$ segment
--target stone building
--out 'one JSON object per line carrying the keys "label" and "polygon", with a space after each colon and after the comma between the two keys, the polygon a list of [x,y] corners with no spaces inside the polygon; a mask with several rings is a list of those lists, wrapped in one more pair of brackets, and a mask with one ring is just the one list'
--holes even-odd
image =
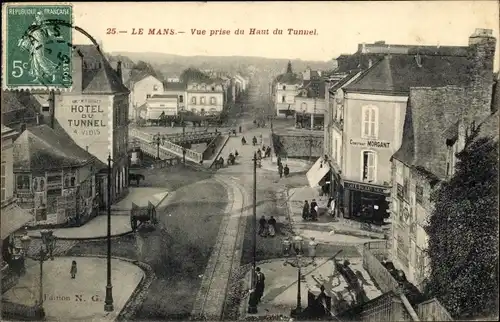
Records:
{"label": "stone building", "polygon": [[157,77],[153,76],[146,72],[141,71],[133,74],[128,81],[128,85],[130,89],[130,94],[129,113],[128,118],[132,120],[136,120],[139,115],[139,111],[141,107],[145,104],[148,98],[154,95],[158,95],[163,94],[164,88],[163,82],[159,79]]}
{"label": "stone building", "polygon": [[469,75],[471,66],[481,66],[474,63],[479,57],[484,57],[479,47],[473,44],[478,35],[474,34],[469,47],[418,47],[402,46],[402,54],[389,54],[376,61],[351,83],[344,87],[343,110],[341,166],[342,172],[339,176],[342,182],[336,190],[341,191],[338,202],[345,217],[371,219],[379,222],[387,216],[388,206],[386,201],[391,181],[391,157],[401,146],[404,123],[410,89],[416,87],[468,86],[479,89],[481,81],[478,77],[471,79]]}
{"label": "stone building", "polygon": [[187,84],[186,103],[186,110],[196,114],[202,115],[217,114],[221,113],[223,109],[225,100],[224,89],[222,83],[217,80],[209,80],[205,81],[192,81]]}
{"label": "stone building", "polygon": [[320,77],[309,80],[304,80],[304,84],[299,88],[298,93],[295,98],[295,103],[294,105],[296,126],[300,128],[307,128],[313,130],[323,130],[325,113],[326,113],[325,90],[324,82]]}
{"label": "stone building", "polygon": [[[54,109],[55,127],[63,129],[78,146],[92,154],[103,163],[107,164],[109,154],[112,159],[111,165],[112,167],[111,202],[116,201],[128,193],[128,139],[129,91],[122,82],[120,63],[116,70],[112,68],[99,48],[93,45],[76,45],[72,57],[73,69],[73,85],[71,91],[59,93],[55,95]],[[107,198],[106,185],[101,185],[99,194]]]}
{"label": "stone building", "polygon": [[27,128],[15,141],[13,145],[13,171],[15,180],[14,193],[18,200],[21,207],[33,215],[30,225],[36,226],[43,225],[59,225],[63,224],[80,225],[97,215],[99,205],[104,203],[103,196],[97,186],[102,185],[102,178],[95,178],[99,170],[106,169],[105,164],[80,147],[62,130],[54,130],[46,125]]}
{"label": "stone building", "polygon": [[295,98],[297,95],[302,82],[301,76],[292,72],[291,65],[289,61],[288,66],[286,73],[280,75],[276,77],[273,81],[271,89],[271,95],[274,105],[275,110],[278,117],[283,116],[287,117],[290,116],[294,116],[295,112],[294,105],[295,107]]}
{"label": "stone building", "polygon": [[411,88],[405,115],[401,146],[393,156],[391,166],[391,177],[392,250],[393,260],[396,266],[404,271],[407,278],[419,288],[423,288],[423,283],[427,273],[428,260],[425,255],[427,244],[427,235],[423,227],[432,211],[430,195],[437,185],[451,177],[455,170],[456,159],[455,155],[464,148],[465,139],[473,124],[480,125],[481,135],[490,135],[498,140],[498,112],[496,106],[496,100],[492,102],[493,92],[493,63],[496,41],[489,30],[478,29],[469,39],[469,46],[465,48],[463,82],[460,86],[422,87]]}

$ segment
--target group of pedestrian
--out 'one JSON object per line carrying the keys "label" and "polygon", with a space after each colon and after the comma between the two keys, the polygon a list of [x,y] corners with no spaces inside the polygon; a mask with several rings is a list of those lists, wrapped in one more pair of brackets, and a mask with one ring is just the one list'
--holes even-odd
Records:
{"label": "group of pedestrian", "polygon": [[269,146],[266,147],[264,144],[262,147],[262,152],[264,153],[263,157],[265,158],[270,157],[271,153],[271,147]]}
{"label": "group of pedestrian", "polygon": [[278,172],[281,179],[283,176],[283,174],[286,178],[289,175],[290,171],[290,170],[286,163],[284,167],[283,166],[280,155],[279,157],[278,155],[277,163],[278,165]]}
{"label": "group of pedestrian", "polygon": [[315,199],[312,199],[310,205],[306,199],[303,206],[302,216],[303,220],[308,221],[317,221],[318,219],[319,207]]}
{"label": "group of pedestrian", "polygon": [[272,216],[270,216],[269,220],[265,220],[267,219],[263,215],[259,221],[259,235],[262,237],[268,237],[266,236],[274,237],[276,234],[276,226],[277,222],[275,218]]}

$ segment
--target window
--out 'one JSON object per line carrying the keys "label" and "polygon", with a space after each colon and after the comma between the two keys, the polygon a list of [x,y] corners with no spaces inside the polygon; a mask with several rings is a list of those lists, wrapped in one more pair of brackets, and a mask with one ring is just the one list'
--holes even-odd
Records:
{"label": "window", "polygon": [[147,94],[146,97],[147,98],[151,98],[151,94]]}
{"label": "window", "polygon": [[157,91],[158,89],[158,85],[154,85],[153,87],[153,91]]}
{"label": "window", "polygon": [[2,162],[1,167],[1,197],[0,201],[2,201],[3,202],[6,198],[6,167],[5,162]]}
{"label": "window", "polygon": [[215,97],[211,97],[210,100],[210,104],[212,105],[216,105],[216,98]]}
{"label": "window", "polygon": [[284,85],[283,88],[283,90],[286,90],[286,85]]}
{"label": "window", "polygon": [[211,89],[213,91],[215,91],[215,86],[212,86]]}
{"label": "window", "polygon": [[20,190],[30,190],[30,176],[28,175],[19,175],[16,177],[17,185],[17,189]]}
{"label": "window", "polygon": [[183,103],[183,95],[180,95],[179,98],[179,102],[182,103]]}
{"label": "window", "polygon": [[369,182],[374,182],[376,179],[376,156],[375,152],[371,151],[363,151],[362,154],[362,181]]}
{"label": "window", "polygon": [[201,97],[200,100],[200,104],[205,104],[205,97]]}
{"label": "window", "polygon": [[191,103],[195,105],[196,105],[196,97],[192,97],[191,99]]}
{"label": "window", "polygon": [[47,104],[46,104],[42,106],[42,112],[49,112],[50,110],[50,106]]}
{"label": "window", "polygon": [[364,106],[362,109],[362,115],[363,119],[362,128],[362,138],[376,138],[378,134],[378,111],[377,107],[373,106]]}
{"label": "window", "polygon": [[417,185],[416,188],[416,202],[420,204],[424,203],[423,202],[423,187],[419,185]]}
{"label": "window", "polygon": [[335,138],[335,158],[337,162],[338,164],[339,162],[339,153],[340,155],[339,151],[338,138]]}
{"label": "window", "polygon": [[285,96],[282,96],[282,103],[286,102],[285,101]]}
{"label": "window", "polygon": [[304,102],[302,102],[301,105],[301,110],[302,112],[306,112],[307,110],[307,104]]}

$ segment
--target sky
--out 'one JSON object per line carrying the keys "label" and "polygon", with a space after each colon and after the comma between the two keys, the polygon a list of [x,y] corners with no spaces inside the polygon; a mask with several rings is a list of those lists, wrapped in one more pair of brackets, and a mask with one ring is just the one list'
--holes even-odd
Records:
{"label": "sky", "polygon": [[[213,3],[191,2],[166,3],[132,2],[73,3],[74,22],[102,43],[105,51],[158,52],[190,56],[195,55],[227,56],[232,55],[327,61],[343,53],[354,53],[359,43],[370,43],[381,40],[394,44],[435,45],[467,45],[468,38],[476,28],[493,29],[493,33],[498,39],[499,31],[499,16],[498,1],[396,1],[379,2],[375,1],[315,2],[217,2]],[[175,30],[175,35],[147,35],[150,28]],[[303,30],[316,30],[316,35],[288,35],[288,28]],[[269,30],[270,35],[249,35],[250,28]],[[89,43],[85,36],[74,31],[74,43]],[[210,30],[229,30],[229,35],[210,35]],[[206,35],[192,35],[192,29],[206,30]],[[143,28],[144,35],[132,35],[133,29]],[[499,65],[499,45],[497,41],[496,69]],[[283,30],[283,35],[272,35],[276,28]],[[235,35],[235,29],[243,30],[245,35]]]}

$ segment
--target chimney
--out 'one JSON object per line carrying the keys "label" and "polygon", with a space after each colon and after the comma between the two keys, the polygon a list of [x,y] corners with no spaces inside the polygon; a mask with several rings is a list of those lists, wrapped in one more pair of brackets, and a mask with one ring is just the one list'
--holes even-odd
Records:
{"label": "chimney", "polygon": [[55,117],[55,94],[54,90],[51,90],[49,93],[49,99],[48,97],[50,116],[50,126],[53,130],[54,129]]}
{"label": "chimney", "polygon": [[470,79],[471,101],[469,112],[470,116],[486,116],[490,114],[494,80],[493,75],[494,59],[496,43],[496,38],[494,38],[492,30],[488,29],[478,29],[469,37],[469,55],[468,55],[470,67],[469,74]]}
{"label": "chimney", "polygon": [[73,53],[72,66],[72,91],[78,93],[80,93],[83,89],[83,72],[84,68],[83,55],[79,49],[75,49]]}
{"label": "chimney", "polygon": [[117,62],[116,72],[121,82],[123,83],[122,72],[122,62],[120,61]]}

